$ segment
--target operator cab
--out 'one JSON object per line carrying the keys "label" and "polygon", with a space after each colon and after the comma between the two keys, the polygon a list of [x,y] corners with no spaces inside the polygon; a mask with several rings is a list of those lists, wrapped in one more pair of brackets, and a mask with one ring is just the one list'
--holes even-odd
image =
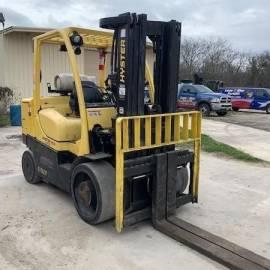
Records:
{"label": "operator cab", "polygon": [[[97,86],[96,81],[96,77],[82,74],[80,75],[84,99],[86,108],[107,107],[114,106],[113,98],[111,96],[106,90],[101,88]],[[73,77],[73,75],[68,73],[62,73],[55,76],[54,82],[55,86],[55,89],[52,89],[50,83],[47,84],[48,88],[48,93],[58,93],[63,96],[69,96],[69,103],[71,110],[75,115],[79,116],[79,107],[77,93]]]}
{"label": "operator cab", "polygon": [[[54,83],[54,88],[53,90],[50,83],[47,84],[48,88],[48,93],[59,95],[53,97],[58,99],[57,104],[52,104],[48,101],[43,103],[39,112],[40,124],[45,134],[50,138],[58,142],[78,141],[81,137],[81,123],[78,100],[76,89],[74,82],[73,75],[68,73],[62,73],[55,76]],[[85,104],[86,109],[90,108],[94,108],[115,107],[112,99],[108,93],[100,88],[96,85],[96,76],[80,75]]]}

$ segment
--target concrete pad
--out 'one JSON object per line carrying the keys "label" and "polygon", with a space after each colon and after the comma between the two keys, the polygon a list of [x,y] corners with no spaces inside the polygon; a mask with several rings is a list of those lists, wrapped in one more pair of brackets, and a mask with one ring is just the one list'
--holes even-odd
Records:
{"label": "concrete pad", "polygon": [[21,158],[22,154],[25,149],[25,147],[21,142],[21,137],[20,139],[21,131],[21,127],[7,127],[3,128],[0,128],[0,177],[1,175],[14,174],[18,174],[19,171],[20,173],[21,167]]}
{"label": "concrete pad", "polygon": [[[122,234],[116,234],[112,221],[96,226],[90,226],[82,221],[77,214],[70,197],[66,194],[51,186],[45,184],[33,185],[27,184],[21,175],[13,176],[1,176],[0,177],[0,269],[113,269],[170,269],[197,270],[226,269],[200,254],[154,230],[148,221],[126,229]],[[268,192],[270,188],[270,168],[217,158],[207,154],[203,154],[202,159],[199,205],[187,205],[179,209],[178,216],[212,232],[222,236],[262,255],[270,258],[270,232],[267,225],[270,221],[270,214],[268,210],[270,206],[270,196]]]}
{"label": "concrete pad", "polygon": [[216,140],[223,143],[230,145],[243,151],[253,156],[270,162],[270,132],[257,129],[228,123],[209,120],[207,119],[203,119],[202,128],[202,132],[210,136]]}
{"label": "concrete pad", "polygon": [[224,269],[223,267],[202,256],[156,231],[152,227],[148,222],[129,228],[121,234],[116,233],[112,221],[98,226],[90,226],[82,221],[77,214],[70,197],[66,194],[51,186],[44,184],[33,186],[26,183],[22,176],[0,177],[0,188],[1,192],[0,201],[0,269],[99,269],[135,269],[179,269],[180,265],[182,269],[203,269]]}

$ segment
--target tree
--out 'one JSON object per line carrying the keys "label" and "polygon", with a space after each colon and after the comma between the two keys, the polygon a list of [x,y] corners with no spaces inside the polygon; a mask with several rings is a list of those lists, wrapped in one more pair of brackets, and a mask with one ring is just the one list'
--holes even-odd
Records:
{"label": "tree", "polygon": [[234,85],[236,84],[241,85],[245,83],[246,79],[246,70],[248,63],[247,54],[234,50],[231,45],[227,40],[221,38],[201,39],[188,38],[183,41],[181,48],[180,77],[182,79],[191,79],[194,73],[198,73],[206,80],[220,80],[225,81],[226,85]]}

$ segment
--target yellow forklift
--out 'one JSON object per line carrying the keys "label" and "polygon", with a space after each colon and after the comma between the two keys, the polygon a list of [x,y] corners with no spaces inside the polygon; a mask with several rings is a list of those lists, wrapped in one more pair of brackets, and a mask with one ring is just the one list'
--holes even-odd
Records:
{"label": "yellow forklift", "polygon": [[[89,224],[94,225],[114,218],[117,232],[121,232],[123,228],[151,218],[154,228],[223,264],[232,269],[270,269],[270,261],[264,258],[175,217],[176,209],[185,204],[198,202],[199,167],[201,135],[201,116],[199,112],[176,112],[176,102],[179,68],[181,24],[174,20],[166,22],[148,20],[145,14],[126,13],[118,16],[100,19],[100,27],[114,31],[100,31],[77,28],[69,28],[54,30],[34,38],[34,86],[33,97],[22,100],[22,124],[23,140],[28,148],[22,155],[22,168],[26,181],[34,185],[41,181],[52,184],[71,194],[79,216]],[[48,44],[57,44],[69,58],[72,74],[56,74],[54,86],[48,83],[48,96],[41,96],[41,47]],[[99,67],[98,84],[95,77],[80,74],[76,58],[81,52],[83,47],[90,48],[99,54]],[[151,40],[154,56],[154,67],[151,71],[146,61],[146,47],[147,39]],[[150,92],[151,102],[145,102],[146,85]],[[180,147],[187,143],[193,148]]]}

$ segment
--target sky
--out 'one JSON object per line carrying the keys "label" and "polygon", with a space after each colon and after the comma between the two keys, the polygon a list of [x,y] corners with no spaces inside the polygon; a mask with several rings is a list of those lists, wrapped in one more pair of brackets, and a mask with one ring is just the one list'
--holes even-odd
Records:
{"label": "sky", "polygon": [[99,18],[110,16],[115,16],[121,13],[128,12],[146,13],[151,20],[162,20],[166,21],[174,19],[182,22],[182,37],[203,37],[201,38],[221,37],[226,39],[231,43],[234,48],[244,52],[258,52],[270,50],[270,0],[161,0],[76,0],[5,0],[0,0],[0,12],[4,13],[6,20],[6,27],[11,26],[26,26],[47,27],[56,28],[70,26],[79,26],[89,28],[98,26]]}

